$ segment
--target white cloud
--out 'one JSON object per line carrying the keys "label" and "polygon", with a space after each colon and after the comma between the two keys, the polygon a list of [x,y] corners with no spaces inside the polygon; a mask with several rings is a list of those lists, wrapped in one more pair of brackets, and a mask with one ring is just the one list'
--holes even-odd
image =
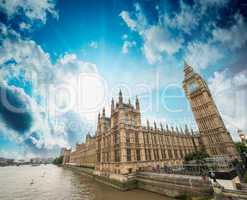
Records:
{"label": "white cloud", "polygon": [[57,60],[56,65],[57,70],[61,70],[61,72],[65,74],[69,73],[70,74],[77,75],[80,73],[97,73],[97,68],[95,64],[83,61],[79,59],[78,59],[76,54],[65,54],[64,56]]}
{"label": "white cloud", "polygon": [[131,30],[136,31],[137,23],[135,20],[131,19],[131,18],[128,12],[127,11],[123,11],[118,15],[121,16],[124,21]]}
{"label": "white cloud", "polygon": [[47,19],[47,15],[49,14],[53,16],[58,17],[58,13],[55,10],[55,6],[54,1],[50,0],[41,0],[37,1],[29,0],[1,0],[0,3],[0,10],[4,11],[10,19],[11,18],[22,13],[31,20],[39,20],[43,23],[45,24]]}
{"label": "white cloud", "polygon": [[234,19],[236,23],[229,28],[228,29],[218,28],[217,28],[212,32],[213,36],[213,41],[222,43],[224,45],[228,48],[234,50],[238,48],[241,48],[247,41],[247,25],[244,21],[244,19],[242,15],[238,14],[236,14],[234,18]]}
{"label": "white cloud", "polygon": [[136,42],[134,41],[124,41],[122,48],[122,53],[127,54],[129,51],[129,49],[135,46],[136,46]]}
{"label": "white cloud", "polygon": [[91,41],[89,45],[91,48],[97,49],[98,47],[98,43],[95,41]]}
{"label": "white cloud", "polygon": [[14,39],[5,39],[2,43],[0,51],[0,65],[4,65],[8,66],[8,69],[2,68],[1,71],[4,76],[0,78],[7,80],[12,77],[18,77],[21,70],[25,73],[26,78],[30,80],[35,85],[39,84],[40,82],[44,83],[48,83],[52,81],[54,77],[54,73],[52,64],[50,60],[49,54],[45,53],[41,47],[31,40],[23,40],[19,38]]}
{"label": "white cloud", "polygon": [[213,76],[209,80],[209,87],[213,94],[213,96],[220,111],[226,125],[233,135],[235,139],[239,136],[235,132],[238,128],[247,131],[247,92],[246,88],[247,84],[247,71],[244,70],[234,75],[230,74],[228,70],[225,70],[220,72],[215,72]]}
{"label": "white cloud", "polygon": [[198,70],[207,68],[208,67],[212,64],[216,63],[218,61],[222,58],[223,58],[223,54],[217,48],[213,46],[209,43],[195,42],[193,42],[189,44],[187,48],[187,52],[185,56],[185,60],[189,63],[196,69]]}
{"label": "white cloud", "polygon": [[24,22],[21,22],[19,25],[20,29],[23,30],[27,30],[31,28],[31,25]]}
{"label": "white cloud", "polygon": [[[58,108],[59,104],[54,97],[58,94],[58,90],[54,93],[49,93],[47,90],[47,86],[52,87],[67,86],[72,89],[72,92],[75,96],[80,94],[82,88],[83,90],[83,102],[76,102],[85,105],[94,106],[94,103],[98,103],[105,91],[104,88],[98,86],[100,78],[96,65],[92,63],[86,62],[80,59],[74,54],[66,54],[58,59],[54,64],[51,61],[49,54],[44,51],[41,47],[31,40],[26,40],[22,39],[18,36],[17,38],[7,39],[9,38],[4,39],[0,51],[0,67],[1,81],[6,81],[14,78],[18,79],[21,74],[24,74],[24,81],[31,81],[33,94],[32,92],[32,98],[24,92],[21,88],[14,87],[14,91],[20,91],[21,97],[24,97],[28,100],[26,104],[32,103],[33,107],[30,107],[30,112],[33,115],[34,121],[30,130],[22,136],[16,131],[12,130],[2,121],[0,121],[0,132],[8,133],[7,137],[24,146],[27,139],[35,151],[51,150],[59,147],[73,145],[69,143],[66,133],[56,134],[57,128],[55,123],[57,118],[59,119],[65,114],[63,113],[58,116],[53,113],[54,107]],[[84,123],[87,123],[87,119],[96,119],[98,109],[91,117],[92,113],[82,113],[83,119],[85,119]],[[79,87],[77,80],[82,72],[84,79],[79,81],[83,81],[83,88]],[[82,111],[75,104],[71,109],[70,112],[79,113]],[[78,133],[78,130],[70,134],[83,134],[83,126]],[[66,94],[60,99],[66,101],[68,94]],[[34,132],[38,135],[38,139],[32,135]],[[39,104],[37,103],[37,99],[39,99]],[[96,80],[92,78],[99,78]]]}
{"label": "white cloud", "polygon": [[164,20],[165,25],[167,25],[172,28],[175,28],[184,32],[188,34],[191,34],[191,31],[196,28],[199,24],[200,17],[198,12],[195,12],[196,8],[194,7],[196,6],[192,7],[186,4],[182,1],[180,1],[180,12],[175,14],[175,16],[170,17],[167,15],[162,16]]}
{"label": "white cloud", "polygon": [[183,40],[175,37],[171,35],[171,33],[167,31],[166,27],[159,23],[151,26],[147,24],[147,21],[139,5],[140,4],[136,4],[136,11],[135,16],[136,20],[132,19],[127,11],[121,11],[120,15],[129,28],[133,31],[135,31],[140,35],[143,40],[143,48],[142,46],[143,53],[150,64],[154,64],[160,61],[164,55],[169,54],[167,55],[172,55],[178,52],[182,45]]}
{"label": "white cloud", "polygon": [[170,56],[178,52],[182,45],[183,40],[181,39],[174,38],[162,27],[158,25],[157,26],[153,26],[145,30],[143,36],[144,42],[143,51],[149,63],[152,64],[159,62],[164,54],[168,54]]}
{"label": "white cloud", "polygon": [[197,2],[201,7],[202,11],[206,11],[206,9],[209,9],[213,7],[225,7],[229,2],[229,0],[200,0]]}

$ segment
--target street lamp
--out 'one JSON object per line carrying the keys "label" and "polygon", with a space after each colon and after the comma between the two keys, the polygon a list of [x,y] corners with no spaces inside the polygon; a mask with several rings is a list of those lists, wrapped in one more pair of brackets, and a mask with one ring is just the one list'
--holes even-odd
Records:
{"label": "street lamp", "polygon": [[241,143],[246,144],[246,137],[242,130],[238,129],[238,131],[237,131],[239,135],[241,142]]}

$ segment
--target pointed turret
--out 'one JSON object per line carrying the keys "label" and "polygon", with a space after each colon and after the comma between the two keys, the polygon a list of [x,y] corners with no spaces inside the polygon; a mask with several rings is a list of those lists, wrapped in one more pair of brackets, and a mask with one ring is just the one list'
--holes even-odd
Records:
{"label": "pointed turret", "polygon": [[181,134],[184,134],[184,131],[182,127],[180,125],[180,130]]}
{"label": "pointed turret", "polygon": [[147,121],[147,128],[149,129],[150,128],[149,121],[148,119]]}
{"label": "pointed turret", "polygon": [[172,125],[171,128],[172,133],[174,133],[174,127]]}
{"label": "pointed turret", "polygon": [[176,128],[176,133],[180,133],[180,132],[177,126],[176,126],[175,130]]}
{"label": "pointed turret", "polygon": [[188,134],[189,132],[188,125],[186,123],[185,128],[185,134]]}
{"label": "pointed turret", "polygon": [[102,113],[102,117],[105,118],[105,107],[103,107]]}
{"label": "pointed turret", "polygon": [[154,120],[154,125],[155,131],[157,129],[156,122]]}
{"label": "pointed turret", "polygon": [[138,97],[136,95],[136,103],[135,101],[136,106],[136,110],[139,111],[140,111],[140,107]]}
{"label": "pointed turret", "polygon": [[163,126],[161,122],[160,123],[160,127],[162,132],[163,132]]}
{"label": "pointed turret", "polygon": [[194,132],[191,126],[190,131],[193,136],[194,134]]}
{"label": "pointed turret", "polygon": [[111,113],[115,112],[114,111],[114,99],[112,97],[111,104]]}
{"label": "pointed turret", "polygon": [[166,128],[167,132],[169,132],[169,128],[168,124],[166,124]]}
{"label": "pointed turret", "polygon": [[188,65],[186,61],[184,61],[184,73],[185,79],[189,78],[193,73],[193,69],[189,64]]}
{"label": "pointed turret", "polygon": [[122,104],[123,102],[122,92],[120,88],[119,95],[119,104]]}

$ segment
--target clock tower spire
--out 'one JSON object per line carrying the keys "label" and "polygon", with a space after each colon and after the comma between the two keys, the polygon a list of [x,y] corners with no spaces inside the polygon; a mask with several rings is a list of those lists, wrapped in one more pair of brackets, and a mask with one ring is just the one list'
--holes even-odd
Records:
{"label": "clock tower spire", "polygon": [[210,91],[206,83],[203,79],[198,73],[194,72],[193,68],[184,61],[184,76],[183,87],[192,109],[200,134],[201,143],[203,144],[203,147],[210,156],[223,155],[228,156],[233,159],[239,156],[236,150],[232,139],[229,132],[227,130],[219,112],[214,101]]}

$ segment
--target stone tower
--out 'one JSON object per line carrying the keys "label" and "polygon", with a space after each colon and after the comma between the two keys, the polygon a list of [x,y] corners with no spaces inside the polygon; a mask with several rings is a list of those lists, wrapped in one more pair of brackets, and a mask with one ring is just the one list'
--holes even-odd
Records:
{"label": "stone tower", "polygon": [[239,156],[236,150],[232,139],[229,132],[227,130],[222,119],[206,83],[203,79],[199,74],[194,72],[192,67],[185,63],[184,66],[184,76],[183,87],[185,91],[187,97],[190,103],[200,134],[202,146],[207,153],[211,156],[221,155],[228,156],[233,159]]}

